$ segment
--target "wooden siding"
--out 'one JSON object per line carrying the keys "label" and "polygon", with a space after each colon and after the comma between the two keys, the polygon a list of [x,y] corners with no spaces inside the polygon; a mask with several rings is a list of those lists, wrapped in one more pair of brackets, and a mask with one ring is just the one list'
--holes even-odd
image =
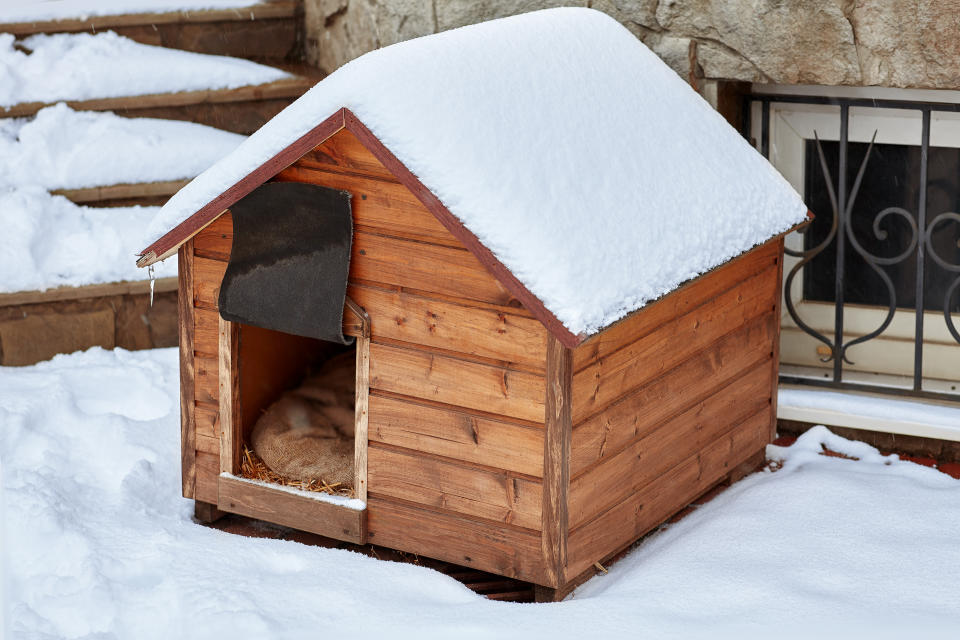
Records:
{"label": "wooden siding", "polygon": [[[368,495],[368,533],[372,542],[530,580],[544,581],[541,546],[542,484],[544,453],[545,369],[547,332],[459,241],[345,129],[275,177],[279,180],[305,181],[351,192],[355,230],[348,293],[370,316]],[[193,299],[195,448],[198,498],[215,503],[219,462],[214,445],[219,439],[217,348],[218,329],[217,296],[233,239],[229,212],[195,235],[193,242]],[[442,530],[457,525],[456,533],[441,544],[425,530]],[[243,388],[240,395],[245,418],[256,393]],[[246,336],[241,327],[240,379],[243,386]]]}
{"label": "wooden siding", "polygon": [[618,551],[680,509],[769,442],[777,367],[775,353],[779,315],[780,240],[776,239],[698,279],[576,348],[573,353],[573,421],[570,462],[567,579],[572,579],[596,562]]}
{"label": "wooden siding", "polygon": [[[275,177],[278,181],[308,182],[351,192],[354,233],[348,294],[371,316],[368,483],[370,539],[403,550],[437,557],[436,545],[406,526],[398,513],[420,513],[421,520],[462,518],[492,532],[502,528],[536,537],[537,555],[518,564],[497,551],[488,559],[480,552],[472,565],[495,571],[498,566],[539,564],[542,493],[546,330],[464,245],[348,131],[344,129]],[[378,507],[389,502],[393,510]]]}

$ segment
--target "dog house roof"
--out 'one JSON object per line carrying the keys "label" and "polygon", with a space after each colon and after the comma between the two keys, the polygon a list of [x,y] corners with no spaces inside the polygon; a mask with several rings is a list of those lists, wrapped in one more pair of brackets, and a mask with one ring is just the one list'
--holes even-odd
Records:
{"label": "dog house roof", "polygon": [[344,126],[354,131],[414,192],[484,262],[568,347],[712,268],[803,221],[807,210],[797,192],[733,128],[675,73],[619,23],[596,10],[565,8],[540,11],[470,26],[393,45],[359,57],[326,78],[169,200],[147,229],[149,246],[141,252],[141,266],[163,258],[227,207]]}

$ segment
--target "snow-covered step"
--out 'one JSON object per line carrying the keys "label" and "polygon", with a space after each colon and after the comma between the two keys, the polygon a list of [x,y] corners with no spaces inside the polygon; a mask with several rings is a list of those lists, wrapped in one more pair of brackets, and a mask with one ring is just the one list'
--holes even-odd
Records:
{"label": "snow-covered step", "polygon": [[122,115],[184,119],[240,133],[251,133],[314,84],[318,78],[315,70],[297,66],[298,73],[241,59],[195,53],[146,45],[108,32],[95,34],[39,34],[18,41],[10,34],[0,34],[0,116],[17,117],[33,115],[45,106],[62,101],[79,110],[113,111]]}
{"label": "snow-covered step", "polygon": [[176,259],[169,260],[155,270],[154,305],[150,304],[150,283],[134,265],[133,256],[144,226],[156,213],[155,207],[93,208],[79,206],[62,197],[50,195],[40,186],[0,188],[0,266],[0,365],[27,365],[60,353],[98,346],[137,349],[176,345],[177,341],[176,316]]}
{"label": "snow-covered step", "polygon": [[13,118],[0,120],[0,188],[34,184],[82,203],[125,201],[137,204],[161,204],[184,184],[231,151],[244,140],[244,136],[189,122],[147,118],[123,118],[109,112],[78,112],[62,103],[42,110],[33,118]]}
{"label": "snow-covered step", "polygon": [[16,3],[0,3],[0,33],[10,33],[22,38],[39,33],[100,32],[111,30],[142,43],[198,52],[264,60],[293,61],[299,57],[301,47],[300,26],[303,10],[300,0],[136,0],[24,0]]}

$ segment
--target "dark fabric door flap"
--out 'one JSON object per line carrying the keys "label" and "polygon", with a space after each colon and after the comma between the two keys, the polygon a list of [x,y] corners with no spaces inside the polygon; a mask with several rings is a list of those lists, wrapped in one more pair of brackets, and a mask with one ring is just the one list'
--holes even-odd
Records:
{"label": "dark fabric door flap", "polygon": [[352,240],[352,220],[349,193],[310,184],[287,182],[263,184],[231,207],[234,237],[231,256],[220,288],[219,307],[221,316],[227,320],[342,344],[353,343],[341,333]]}

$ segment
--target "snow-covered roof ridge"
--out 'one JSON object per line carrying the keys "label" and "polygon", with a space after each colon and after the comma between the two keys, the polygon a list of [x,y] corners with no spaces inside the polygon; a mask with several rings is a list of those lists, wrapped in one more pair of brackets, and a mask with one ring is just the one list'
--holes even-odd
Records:
{"label": "snow-covered roof ridge", "polygon": [[663,62],[614,19],[591,9],[559,8],[523,14],[408,41],[363,55],[326,78],[168,202],[146,231],[151,243],[230,189],[341,108],[349,110],[572,334],[591,334],[701,274],[803,221],[807,210],[798,194],[732,127]]}

